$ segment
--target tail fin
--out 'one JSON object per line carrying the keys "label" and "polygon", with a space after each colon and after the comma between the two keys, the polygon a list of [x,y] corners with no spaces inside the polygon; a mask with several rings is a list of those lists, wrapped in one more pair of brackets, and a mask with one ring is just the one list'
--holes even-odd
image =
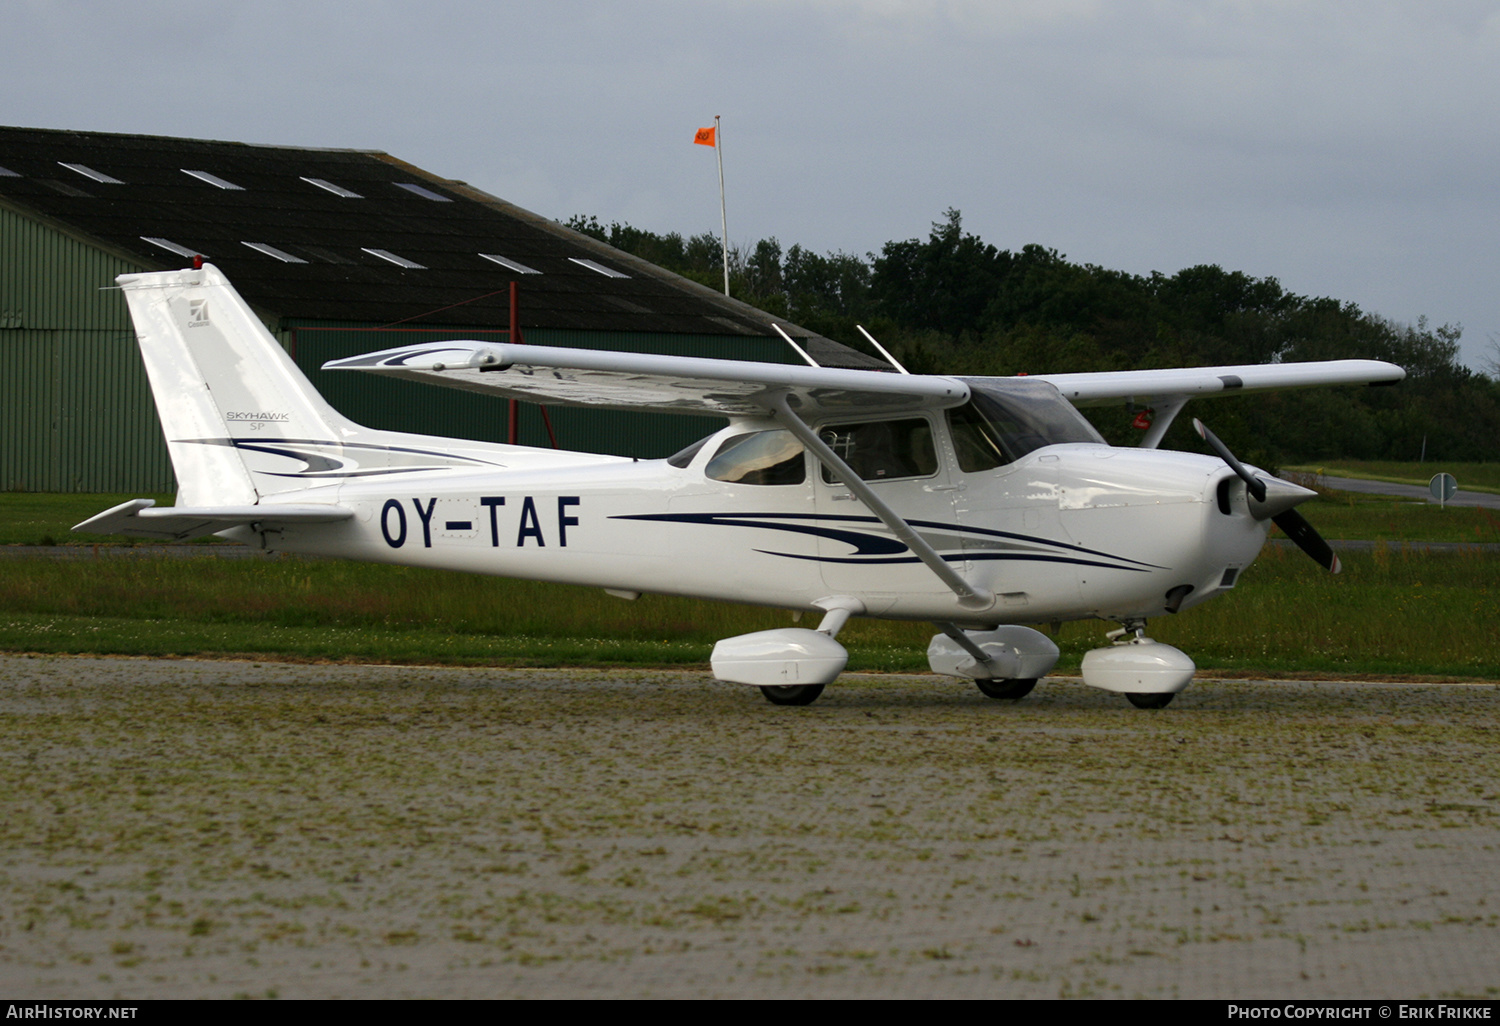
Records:
{"label": "tail fin", "polygon": [[219,270],[209,264],[200,269],[123,275],[116,279],[124,290],[179,485],[178,505],[192,507],[255,505],[265,495],[305,489],[310,482],[303,476],[258,471],[246,461],[292,455],[276,443],[338,444],[360,430],[326,403]]}

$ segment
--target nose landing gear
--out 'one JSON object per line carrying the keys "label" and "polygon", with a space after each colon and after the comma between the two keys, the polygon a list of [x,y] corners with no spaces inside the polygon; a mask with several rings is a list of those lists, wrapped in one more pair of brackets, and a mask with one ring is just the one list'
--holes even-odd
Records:
{"label": "nose landing gear", "polygon": [[1134,707],[1145,709],[1160,709],[1169,704],[1175,695],[1190,683],[1196,668],[1191,658],[1180,650],[1145,637],[1145,620],[1129,620],[1107,635],[1112,644],[1108,647],[1090,650],[1081,662],[1084,684],[1108,691],[1124,694]]}

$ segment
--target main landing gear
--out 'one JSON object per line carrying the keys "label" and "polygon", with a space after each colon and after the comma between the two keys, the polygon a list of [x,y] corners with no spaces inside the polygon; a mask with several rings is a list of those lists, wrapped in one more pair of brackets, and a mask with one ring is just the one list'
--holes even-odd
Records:
{"label": "main landing gear", "polygon": [[1023,678],[1019,679],[975,679],[975,685],[986,696],[993,699],[1018,700],[1025,697],[1034,689],[1038,682],[1038,678]]}
{"label": "main landing gear", "polygon": [[785,628],[762,631],[721,640],[715,646],[710,659],[715,677],[721,680],[757,686],[767,701],[780,706],[806,706],[814,702],[842,671],[847,661],[847,652],[835,637],[851,616],[865,611],[861,601],[847,596],[833,596],[813,603],[826,612],[817,629]]}

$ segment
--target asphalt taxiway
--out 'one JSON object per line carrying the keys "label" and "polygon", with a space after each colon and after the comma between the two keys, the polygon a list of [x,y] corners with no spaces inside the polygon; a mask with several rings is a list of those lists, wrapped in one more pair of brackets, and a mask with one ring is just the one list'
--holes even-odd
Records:
{"label": "asphalt taxiway", "polygon": [[0,677],[0,991],[32,997],[817,997],[1487,997],[1496,988],[1500,910],[1491,872],[1500,842],[1500,706],[1495,685],[1198,681],[1165,711],[1143,711],[1073,681],[1047,681],[1021,703],[996,702],[937,678],[849,675],[808,709],[772,708],[750,690],[686,672],[540,671],[1,656]]}

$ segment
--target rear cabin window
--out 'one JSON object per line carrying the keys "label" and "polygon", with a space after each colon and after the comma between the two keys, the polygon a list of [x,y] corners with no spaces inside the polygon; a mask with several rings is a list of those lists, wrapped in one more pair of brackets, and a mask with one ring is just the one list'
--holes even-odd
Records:
{"label": "rear cabin window", "polygon": [[767,430],[733,436],[725,440],[707,466],[705,472],[709,479],[733,483],[760,485],[790,485],[803,483],[806,478],[804,451],[802,444],[789,432],[784,430]]}
{"label": "rear cabin window", "polygon": [[713,436],[711,435],[700,439],[679,451],[667,459],[667,463],[672,466],[681,469],[687,468],[697,454]]}
{"label": "rear cabin window", "polygon": [[[818,435],[865,482],[929,476],[937,472],[938,464],[930,423],[922,417],[904,420],[823,426]],[[837,484],[837,475],[825,466],[822,471],[824,482]]]}

